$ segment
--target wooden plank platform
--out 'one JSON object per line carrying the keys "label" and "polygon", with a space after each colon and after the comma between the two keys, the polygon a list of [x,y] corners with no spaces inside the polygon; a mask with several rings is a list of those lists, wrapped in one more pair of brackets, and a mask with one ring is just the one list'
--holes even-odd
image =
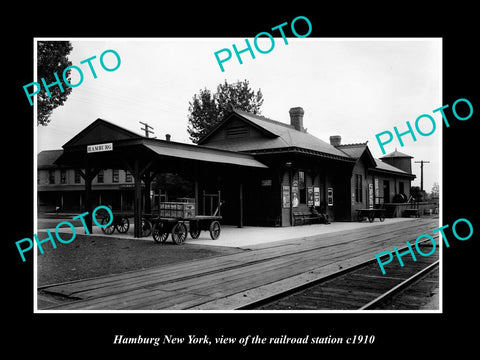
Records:
{"label": "wooden plank platform", "polygon": [[333,233],[253,246],[250,251],[169,265],[91,279],[74,281],[57,285],[42,287],[43,292],[74,298],[79,300],[47,308],[53,310],[114,310],[207,309],[226,310],[239,308],[262,298],[329,275],[375,257],[377,253],[388,250],[392,250],[392,246],[403,247],[406,241],[414,241],[420,234],[430,234],[432,230],[439,227],[439,219],[421,218],[401,222]]}

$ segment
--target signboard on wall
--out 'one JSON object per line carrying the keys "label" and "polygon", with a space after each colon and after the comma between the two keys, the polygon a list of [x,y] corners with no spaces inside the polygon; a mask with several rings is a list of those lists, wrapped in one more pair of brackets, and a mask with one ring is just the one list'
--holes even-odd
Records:
{"label": "signboard on wall", "polygon": [[328,188],[327,193],[327,202],[328,206],[333,206],[333,188]]}
{"label": "signboard on wall", "polygon": [[307,187],[307,204],[309,207],[314,206],[314,191],[313,187]]}
{"label": "signboard on wall", "polygon": [[318,187],[314,187],[314,205],[315,207],[320,206],[320,188]]}
{"label": "signboard on wall", "polygon": [[296,172],[293,174],[292,181],[292,187],[298,187],[299,181],[299,174],[300,173]]}
{"label": "signboard on wall", "polygon": [[265,180],[261,180],[261,186],[264,187],[272,186],[272,180],[270,179],[263,179]]}
{"label": "signboard on wall", "polygon": [[282,204],[283,208],[289,208],[290,206],[290,187],[284,185],[282,188]]}
{"label": "signboard on wall", "polygon": [[103,143],[105,144],[88,145],[87,148],[87,153],[103,152],[108,151],[113,151],[113,143]]}
{"label": "signboard on wall", "polygon": [[379,204],[379,183],[378,178],[374,178],[374,183],[375,199],[375,204]]}

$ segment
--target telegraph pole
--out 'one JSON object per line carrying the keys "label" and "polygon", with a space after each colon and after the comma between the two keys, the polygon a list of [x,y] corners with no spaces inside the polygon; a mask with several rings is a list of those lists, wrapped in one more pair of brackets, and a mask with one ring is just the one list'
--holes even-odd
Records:
{"label": "telegraph pole", "polygon": [[[146,127],[140,129],[145,131],[145,137],[149,138],[149,133],[154,133],[153,130],[153,127],[150,126],[146,123],[144,123],[140,121],[138,122],[142,124]],[[148,129],[152,129],[152,130],[150,130]]]}
{"label": "telegraph pole", "polygon": [[421,189],[423,192],[423,167],[424,163],[431,163],[428,161],[420,160],[422,161],[415,161],[415,163],[420,163],[421,169]]}

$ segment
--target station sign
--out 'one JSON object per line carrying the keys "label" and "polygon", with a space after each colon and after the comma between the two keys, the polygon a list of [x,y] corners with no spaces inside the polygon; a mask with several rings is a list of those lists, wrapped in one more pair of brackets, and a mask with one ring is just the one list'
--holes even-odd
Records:
{"label": "station sign", "polygon": [[103,143],[105,144],[101,144],[89,145],[87,147],[87,153],[92,153],[109,151],[113,151],[113,143]]}
{"label": "station sign", "polygon": [[263,179],[265,180],[261,180],[261,186],[264,187],[272,186],[272,180],[270,179]]}

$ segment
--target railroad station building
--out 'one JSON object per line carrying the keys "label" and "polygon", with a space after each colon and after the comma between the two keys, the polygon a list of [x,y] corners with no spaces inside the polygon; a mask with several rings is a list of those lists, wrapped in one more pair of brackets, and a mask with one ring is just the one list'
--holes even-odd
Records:
{"label": "railroad station building", "polygon": [[151,185],[156,175],[163,173],[177,173],[192,183],[191,193],[184,195],[195,200],[197,212],[205,211],[205,204],[201,205],[201,194],[220,192],[223,203],[221,210],[223,224],[262,226],[292,226],[298,224],[298,217],[309,212],[312,207],[328,215],[330,221],[356,221],[356,209],[376,207],[391,202],[400,194],[406,199],[410,196],[411,181],[416,177],[411,172],[411,156],[396,151],[379,159],[373,157],[366,143],[342,144],[340,135],[331,135],[328,143],[307,132],[304,126],[304,112],[301,107],[290,108],[290,125],[264,117],[234,109],[211,131],[195,145],[145,137],[101,119],[97,119],[65,144],[62,150],[44,151],[38,154],[38,208],[48,209],[60,207],[64,210],[89,209],[98,205],[111,205],[114,211],[133,210],[137,225],[143,213],[155,212],[151,202]]}

